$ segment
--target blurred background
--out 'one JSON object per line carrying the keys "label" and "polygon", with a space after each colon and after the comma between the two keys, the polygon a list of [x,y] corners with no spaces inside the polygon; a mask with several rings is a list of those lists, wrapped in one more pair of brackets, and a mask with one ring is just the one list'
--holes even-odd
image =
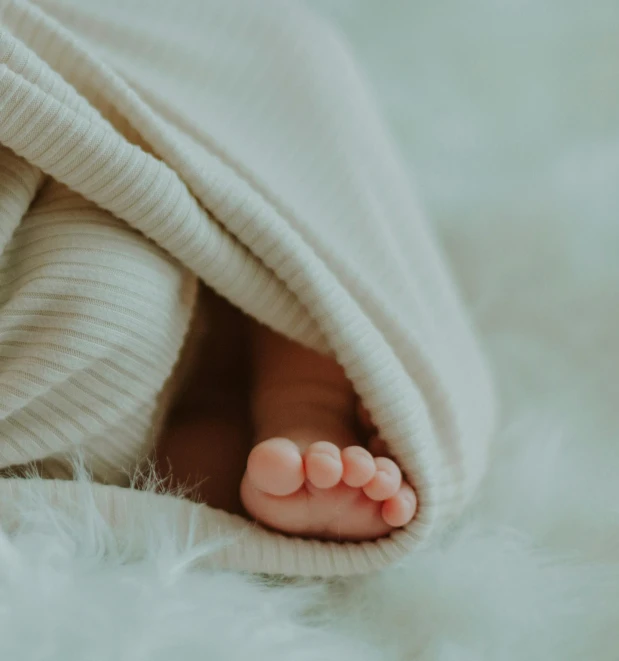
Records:
{"label": "blurred background", "polygon": [[438,2],[419,0],[309,0],[340,27],[365,70],[430,217],[445,244],[461,286],[495,358],[522,372],[518,381],[505,374],[501,381],[506,399],[533,394],[562,402],[561,415],[566,415],[565,398],[592,398],[591,407],[602,405],[592,382],[603,383],[603,399],[619,396],[613,373],[619,369],[619,266],[619,3],[614,0],[442,0]]}
{"label": "blurred background", "polygon": [[465,211],[482,209],[488,215],[512,215],[518,210],[540,209],[552,198],[563,198],[568,222],[582,216],[597,224],[615,220],[619,205],[619,187],[615,184],[619,170],[619,3],[613,0],[442,0],[438,2],[419,0],[312,0],[312,4],[334,20],[343,29],[368,74],[405,157],[415,171],[427,205],[442,222],[457,224]]}

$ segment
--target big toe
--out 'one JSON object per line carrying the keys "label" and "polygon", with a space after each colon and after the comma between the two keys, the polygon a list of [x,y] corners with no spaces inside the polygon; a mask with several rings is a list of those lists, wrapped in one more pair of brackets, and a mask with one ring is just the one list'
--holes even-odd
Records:
{"label": "big toe", "polygon": [[255,446],[248,457],[247,466],[247,477],[255,488],[259,490],[274,496],[287,496],[299,490],[304,483],[305,477],[302,457],[298,446],[290,440],[283,438],[274,438],[262,442]]}

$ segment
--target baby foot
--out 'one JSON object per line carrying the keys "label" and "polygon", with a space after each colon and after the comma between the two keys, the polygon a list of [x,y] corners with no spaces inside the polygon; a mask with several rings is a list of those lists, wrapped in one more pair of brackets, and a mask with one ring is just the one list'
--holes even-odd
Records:
{"label": "baby foot", "polygon": [[393,461],[384,457],[374,457],[361,446],[353,445],[340,449],[334,442],[320,441],[310,444],[303,453],[299,445],[289,438],[273,438],[258,444],[251,452],[241,489],[241,498],[249,514],[266,525],[291,534],[339,540],[358,541],[373,539],[386,535],[392,528],[404,526],[413,518],[417,506],[413,489],[402,481],[401,471]]}
{"label": "baby foot", "polygon": [[[386,535],[392,529],[406,525],[414,516],[417,504],[413,489],[403,481],[400,468],[389,458],[374,455],[360,445],[359,429],[370,425],[362,410],[357,410],[355,393],[342,368],[334,361],[302,347],[262,327],[256,327],[252,332],[253,372],[252,415],[257,443],[249,455],[241,487],[241,499],[248,514],[268,526],[293,535],[352,541],[370,540]],[[374,441],[369,450],[379,449],[380,442]]]}

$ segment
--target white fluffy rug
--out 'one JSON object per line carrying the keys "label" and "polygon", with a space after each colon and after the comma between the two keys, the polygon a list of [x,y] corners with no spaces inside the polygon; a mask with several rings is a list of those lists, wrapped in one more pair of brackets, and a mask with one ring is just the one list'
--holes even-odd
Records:
{"label": "white fluffy rug", "polygon": [[619,183],[619,4],[614,0],[440,0],[313,0],[346,31],[374,85],[454,265],[494,363],[505,406],[491,474],[469,515],[432,547],[382,575],[321,586],[266,585],[235,575],[194,570],[194,560],[209,549],[177,549],[170,545],[163,520],[146,554],[118,545],[108,531],[92,516],[64,520],[27,502],[28,522],[13,536],[0,536],[0,658],[21,661],[131,660],[402,661],[615,661],[619,656]]}

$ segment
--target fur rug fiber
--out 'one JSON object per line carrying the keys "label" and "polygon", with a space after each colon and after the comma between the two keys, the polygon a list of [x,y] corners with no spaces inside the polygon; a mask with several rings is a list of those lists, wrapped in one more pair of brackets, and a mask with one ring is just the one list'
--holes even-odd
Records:
{"label": "fur rug fiber", "polygon": [[22,502],[23,526],[0,535],[0,657],[7,660],[40,661],[263,661],[616,661],[619,657],[619,190],[619,4],[614,0],[585,3],[574,0],[386,0],[313,0],[347,35],[370,79],[445,247],[495,367],[504,409],[491,469],[478,498],[462,520],[428,548],[380,575],[319,585],[262,582],[255,578],[196,569],[196,562],[209,548],[176,548],[169,542],[169,521],[153,521],[153,536],[147,549],[122,548],[86,503],[74,517],[64,517],[34,501]]}

